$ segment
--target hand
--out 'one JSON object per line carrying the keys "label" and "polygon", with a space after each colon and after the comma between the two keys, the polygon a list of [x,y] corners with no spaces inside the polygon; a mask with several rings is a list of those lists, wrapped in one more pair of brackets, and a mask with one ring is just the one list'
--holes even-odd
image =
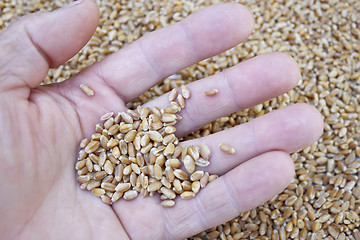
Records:
{"label": "hand", "polygon": [[[182,239],[227,221],[263,203],[285,188],[294,175],[294,166],[289,154],[314,142],[322,133],[322,120],[315,108],[302,103],[283,108],[231,129],[202,138],[212,149],[211,165],[207,169],[210,173],[222,175],[198,193],[195,199],[185,201],[178,199],[174,208],[168,209],[161,207],[158,197],[138,198],[132,201],[121,200],[109,206],[87,191],[81,190],[76,182],[75,163],[80,140],[91,135],[100,116],[109,111],[124,111],[126,103],[166,77],[192,64],[230,48],[245,40],[252,30],[253,20],[248,9],[238,4],[223,4],[203,10],[174,25],[146,35],[134,43],[64,82],[47,86],[39,86],[50,68],[57,67],[77,53],[95,31],[99,16],[97,6],[91,0],[85,0],[53,12],[30,15],[20,19],[0,34],[0,84],[1,160],[0,231],[5,239]],[[282,53],[269,53],[239,64],[219,74],[189,84],[192,95],[182,113],[183,119],[177,124],[178,136],[182,136],[217,118],[275,97],[295,86],[300,77],[298,67],[292,58]],[[229,140],[236,150],[236,155],[227,155],[218,150],[218,144]],[[92,98],[84,94],[79,87],[82,82],[96,90]],[[166,96],[162,96],[146,105],[164,107],[168,101]],[[218,88],[219,94],[213,97],[207,97],[202,93],[212,87]],[[190,143],[200,143],[198,138]]]}

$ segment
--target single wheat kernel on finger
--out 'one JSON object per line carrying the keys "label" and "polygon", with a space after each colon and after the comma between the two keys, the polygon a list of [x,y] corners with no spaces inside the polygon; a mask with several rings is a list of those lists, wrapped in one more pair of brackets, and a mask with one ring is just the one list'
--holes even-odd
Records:
{"label": "single wheat kernel on finger", "polygon": [[162,142],[163,138],[159,132],[155,131],[149,131],[148,134],[149,138],[155,142]]}
{"label": "single wheat kernel on finger", "polygon": [[88,160],[84,159],[79,161],[76,163],[75,169],[78,170],[82,169],[86,164],[86,161]]}
{"label": "single wheat kernel on finger", "polygon": [[86,138],[82,140],[80,144],[80,148],[85,148],[88,143],[90,142],[89,139]]}
{"label": "single wheat kernel on finger", "polygon": [[100,146],[100,142],[96,141],[92,141],[90,142],[89,142],[85,148],[85,152],[87,153],[91,153],[96,151],[99,147]]}
{"label": "single wheat kernel on finger", "polygon": [[176,177],[181,180],[187,180],[189,177],[189,175],[184,171],[180,169],[175,169],[173,172]]}
{"label": "single wheat kernel on finger", "polygon": [[163,200],[162,202],[161,200],[161,205],[164,207],[169,208],[174,206],[175,205],[175,201],[171,200]]}
{"label": "single wheat kernel on finger", "polygon": [[181,108],[185,108],[186,102],[185,103],[185,99],[180,93],[177,98],[178,103]]}
{"label": "single wheat kernel on finger", "polygon": [[92,193],[95,195],[100,197],[100,196],[105,194],[106,193],[105,189],[99,188],[94,188],[93,190],[92,188]]}
{"label": "single wheat kernel on finger", "polygon": [[177,194],[181,194],[183,192],[183,188],[181,183],[179,179],[174,179],[173,184],[175,191],[176,189]]}
{"label": "single wheat kernel on finger", "polygon": [[210,165],[210,162],[208,160],[201,158],[200,158],[196,160],[195,163],[197,166],[202,167],[206,167]]}
{"label": "single wheat kernel on finger", "polygon": [[207,184],[209,181],[209,173],[207,172],[205,172],[203,176],[202,178],[201,176],[200,183],[201,188],[204,188]]}
{"label": "single wheat kernel on finger", "polygon": [[101,195],[101,200],[107,204],[110,205],[112,204],[111,198],[109,196],[105,195]]}
{"label": "single wheat kernel on finger", "polygon": [[85,84],[80,84],[80,87],[83,92],[88,96],[93,96],[95,93],[93,89],[87,85]]}
{"label": "single wheat kernel on finger", "polygon": [[190,98],[190,89],[185,85],[181,85],[181,92],[182,96],[186,99]]}
{"label": "single wheat kernel on finger", "polygon": [[222,143],[222,144],[219,145],[221,151],[228,154],[235,154],[236,150],[235,152],[235,147],[234,149],[231,145]]}
{"label": "single wheat kernel on finger", "polygon": [[162,186],[162,182],[158,181],[155,181],[148,185],[147,189],[149,192],[153,192],[159,190]]}
{"label": "single wheat kernel on finger", "polygon": [[190,176],[190,180],[193,181],[197,181],[201,179],[204,175],[204,171],[196,171]]}
{"label": "single wheat kernel on finger", "polygon": [[188,151],[187,151],[190,156],[195,160],[199,159],[200,155],[199,149],[200,149],[199,147],[195,145],[192,145],[188,147]]}
{"label": "single wheat kernel on finger", "polygon": [[182,182],[181,183],[182,187],[184,191],[191,191],[191,182],[187,180]]}
{"label": "single wheat kernel on finger", "polygon": [[209,176],[208,181],[211,182],[218,178],[218,175],[214,174],[213,174]]}
{"label": "single wheat kernel on finger", "polygon": [[168,199],[174,199],[176,196],[175,192],[173,190],[165,188],[166,187],[161,187],[160,192],[164,194]]}
{"label": "single wheat kernel on finger", "polygon": [[161,180],[162,185],[166,187],[167,188],[171,188],[172,186],[172,185],[164,175]]}
{"label": "single wheat kernel on finger", "polygon": [[200,181],[194,181],[193,183],[192,181],[191,189],[195,194],[198,193],[201,187]]}
{"label": "single wheat kernel on finger", "polygon": [[88,175],[81,175],[83,176],[79,176],[77,180],[80,184],[89,182],[90,180],[90,176]]}
{"label": "single wheat kernel on finger", "polygon": [[168,96],[169,103],[170,102],[171,102],[175,100],[177,96],[177,91],[175,87],[174,89],[172,89]]}
{"label": "single wheat kernel on finger", "polygon": [[116,192],[112,195],[111,200],[112,202],[116,202],[118,200],[123,196],[123,192]]}
{"label": "single wheat kernel on finger", "polygon": [[138,192],[134,190],[129,190],[125,192],[123,196],[124,199],[126,200],[130,200],[134,199],[138,196]]}
{"label": "single wheat kernel on finger", "polygon": [[204,92],[206,96],[213,96],[217,94],[218,93],[218,89],[212,88],[209,89]]}
{"label": "single wheat kernel on finger", "polygon": [[209,160],[211,153],[209,148],[207,144],[205,143],[201,143],[200,148],[200,156],[205,159],[208,160]]}
{"label": "single wheat kernel on finger", "polygon": [[109,113],[105,113],[105,114],[101,116],[100,120],[103,121],[105,121],[109,119],[113,116],[114,112],[107,112]]}
{"label": "single wheat kernel on finger", "polygon": [[187,200],[191,199],[195,197],[195,193],[191,191],[184,191],[180,196],[182,199]]}
{"label": "single wheat kernel on finger", "polygon": [[190,174],[195,172],[195,162],[193,158],[189,155],[186,155],[183,160],[183,163],[188,173],[190,173]]}

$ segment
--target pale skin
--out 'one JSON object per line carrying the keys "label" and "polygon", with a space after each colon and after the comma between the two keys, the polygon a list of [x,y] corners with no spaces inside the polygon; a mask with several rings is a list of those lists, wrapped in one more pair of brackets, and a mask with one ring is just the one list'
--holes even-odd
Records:
{"label": "pale skin", "polygon": [[[165,209],[160,206],[158,197],[138,198],[133,201],[120,200],[111,206],[107,205],[87,191],[81,190],[76,182],[76,172],[74,168],[79,142],[92,134],[100,116],[109,111],[124,111],[126,103],[166,77],[192,64],[226,50],[245,40],[252,33],[253,19],[248,9],[240,4],[226,4],[214,6],[192,15],[181,22],[161,30],[149,34],[127,47],[62,83],[43,87],[39,86],[50,68],[57,67],[77,53],[93,34],[98,23],[99,14],[97,6],[90,0],[84,1],[54,12],[26,16],[17,21],[0,34],[0,109],[1,158],[0,231],[4,239],[182,239],[223,223],[263,203],[283,190],[290,182],[294,175],[293,161],[288,154],[311,144],[318,139],[322,132],[322,118],[314,107],[304,104],[296,104],[268,114],[229,130],[183,144],[206,142],[212,150],[211,165],[205,170],[221,176],[205,188],[192,201],[177,200],[175,208]],[[177,125],[177,136],[180,137],[220,117],[257,104],[277,96],[296,86],[300,76],[297,65],[291,57],[282,53],[269,53],[239,64],[219,74],[189,84],[192,95],[182,113],[183,119]],[[218,143],[230,142],[236,150],[236,155],[227,155],[218,150]],[[84,94],[78,86],[84,82],[96,91],[92,98]],[[146,105],[164,107],[168,103],[165,95]],[[208,97],[203,92],[212,87],[220,90],[216,96]]]}

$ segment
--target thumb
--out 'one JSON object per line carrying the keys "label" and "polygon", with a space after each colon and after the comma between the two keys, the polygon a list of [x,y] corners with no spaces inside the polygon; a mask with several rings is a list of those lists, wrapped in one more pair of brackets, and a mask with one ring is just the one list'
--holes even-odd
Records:
{"label": "thumb", "polygon": [[32,14],[21,18],[0,34],[0,91],[25,87],[33,88],[39,85],[46,75],[49,69],[57,66],[65,62],[77,53],[87,42],[90,39],[96,28],[99,20],[99,11],[95,3],[91,0],[79,0],[53,12]]}

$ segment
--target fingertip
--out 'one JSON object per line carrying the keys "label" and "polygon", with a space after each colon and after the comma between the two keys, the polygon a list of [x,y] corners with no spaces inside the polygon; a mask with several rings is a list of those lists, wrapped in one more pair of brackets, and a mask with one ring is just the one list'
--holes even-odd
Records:
{"label": "fingertip", "polygon": [[271,151],[260,155],[258,160],[262,166],[260,170],[264,175],[266,179],[268,179],[269,188],[274,187],[274,193],[277,193],[283,190],[290,183],[294,176],[295,172],[294,162],[293,161],[289,154],[283,151]]}
{"label": "fingertip", "polygon": [[254,208],[262,204],[270,199],[277,194],[284,190],[290,183],[294,177],[295,169],[293,161],[287,152],[280,151],[270,151],[255,157],[240,165],[235,169],[226,174],[224,179],[230,187],[228,188],[231,195],[236,196],[236,205],[240,212],[244,212]]}
{"label": "fingertip", "polygon": [[[217,54],[237,45],[243,41],[252,33],[254,25],[254,19],[249,9],[243,5],[236,3],[226,3],[222,4],[214,5],[199,11],[186,18],[182,22],[186,28],[192,31],[188,31],[190,36],[194,36],[194,45],[199,49],[198,52],[202,53],[204,52],[208,53],[211,48],[211,53],[204,56],[200,54],[202,58]],[[200,37],[195,33],[201,28],[202,34]],[[194,21],[195,17],[197,21]],[[192,27],[188,27],[190,24]]]}
{"label": "fingertip", "polygon": [[300,69],[298,64],[293,57],[286,53],[282,52],[278,52],[275,54],[278,54],[281,59],[282,57],[282,60],[285,66],[287,65],[288,67],[286,68],[288,72],[290,87],[291,88],[295,87],[298,83],[300,81],[301,75]]}
{"label": "fingertip", "polygon": [[297,108],[295,111],[300,112],[305,121],[303,125],[304,129],[307,129],[307,132],[311,133],[311,139],[310,141],[314,142],[322,135],[324,128],[324,118],[315,106],[305,103],[298,103],[293,106]]}
{"label": "fingertip", "polygon": [[[285,144],[289,147],[285,150],[289,152],[294,152],[299,150],[310,145],[319,139],[322,133],[323,129],[323,122],[322,117],[316,108],[309,104],[303,103],[299,103],[297,104],[291,105],[277,111],[278,115],[276,114],[277,127],[274,131],[274,134],[279,131],[282,131],[283,133],[278,139],[278,141],[285,145]],[[272,139],[267,139],[268,143],[270,143]]]}
{"label": "fingertip", "polygon": [[245,61],[225,71],[231,87],[233,92],[237,93],[237,100],[239,108],[243,108],[258,104],[280,95],[295,87],[300,78],[300,72],[296,62],[295,62],[293,58],[286,54],[281,52],[273,52],[260,55]]}
{"label": "fingertip", "polygon": [[100,15],[99,10],[96,4],[93,0],[81,0],[72,3],[64,7],[52,12],[30,15],[25,17],[24,20],[28,34],[33,42],[48,60],[50,68],[59,66],[72,57],[89,41],[95,31],[98,24]]}
{"label": "fingertip", "polygon": [[284,178],[282,182],[283,184],[283,189],[285,189],[290,183],[293,179],[295,175],[295,167],[293,159],[288,155],[290,154],[280,151],[279,151],[275,153],[282,155],[279,159],[281,160],[277,162],[279,166],[279,174],[284,174]]}
{"label": "fingertip", "polygon": [[92,26],[96,26],[94,28],[94,32],[99,22],[100,18],[100,11],[95,1],[93,0],[84,0],[80,3],[84,5],[80,6],[87,10],[87,12],[83,15],[91,15],[92,17],[92,18],[88,20],[92,21]]}
{"label": "fingertip", "polygon": [[236,17],[240,18],[237,22],[241,24],[238,27],[240,30],[244,32],[244,35],[247,34],[246,37],[247,37],[252,33],[254,29],[255,21],[254,17],[250,9],[246,6],[239,3],[227,3],[230,7],[231,8],[236,9],[238,13]]}
{"label": "fingertip", "polygon": [[240,43],[249,37],[252,32],[254,28],[254,18],[249,8],[239,3],[226,3],[221,5],[224,8],[219,8],[219,12],[220,12],[219,16],[223,18],[227,18],[228,22],[229,30],[232,31],[227,34],[234,36],[235,45]]}
{"label": "fingertip", "polygon": [[279,76],[278,78],[287,88],[289,90],[295,87],[298,83],[301,77],[300,69],[297,62],[296,63],[295,59],[288,54],[283,52],[271,52],[273,53],[264,54],[267,55],[271,58],[271,62],[275,63],[278,70],[278,71],[282,72]]}

